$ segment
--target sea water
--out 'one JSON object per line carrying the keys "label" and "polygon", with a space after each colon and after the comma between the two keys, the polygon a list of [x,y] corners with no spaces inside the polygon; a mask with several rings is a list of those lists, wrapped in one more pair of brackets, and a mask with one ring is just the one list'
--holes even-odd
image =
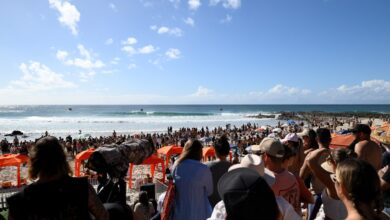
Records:
{"label": "sea water", "polygon": [[70,105],[26,106],[0,106],[0,138],[14,130],[20,130],[31,138],[39,137],[47,131],[52,135],[64,137],[68,135],[76,136],[81,131],[82,134],[90,134],[94,136],[111,134],[115,129],[117,133],[132,134],[142,132],[167,132],[167,127],[171,126],[175,129],[186,127],[207,127],[212,128],[229,124],[232,126],[240,126],[247,123],[255,123],[259,125],[276,125],[279,121],[275,119],[257,119],[249,116],[260,114],[272,114],[284,111],[314,111],[337,112],[371,112],[390,113],[390,105]]}

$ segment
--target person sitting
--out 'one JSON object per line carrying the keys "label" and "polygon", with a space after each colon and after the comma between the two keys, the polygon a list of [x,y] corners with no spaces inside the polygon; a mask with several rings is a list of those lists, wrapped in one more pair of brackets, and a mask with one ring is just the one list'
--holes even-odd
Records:
{"label": "person sitting", "polygon": [[37,181],[29,185],[20,192],[15,194],[7,199],[9,210],[9,215],[8,219],[20,220],[51,219],[92,219],[90,215],[99,220],[108,220],[108,214],[95,192],[93,188],[88,182],[88,178],[75,178],[71,177],[71,171],[62,147],[57,138],[49,136],[39,139],[32,151],[30,156],[29,177],[34,180],[38,179]]}
{"label": "person sitting", "polygon": [[346,220],[363,220],[368,219],[373,220],[390,219],[387,215],[382,214],[383,204],[381,193],[380,180],[374,168],[366,161],[355,159],[348,159],[339,163],[336,169],[336,173],[333,179],[338,196],[343,202],[347,209],[348,213]]}
{"label": "person sitting", "polygon": [[141,191],[140,193],[139,191],[138,201],[135,205],[134,207],[134,211],[138,218],[138,219],[143,220],[148,220],[152,217],[155,212],[155,210],[152,203],[148,200],[148,196],[146,191]]}

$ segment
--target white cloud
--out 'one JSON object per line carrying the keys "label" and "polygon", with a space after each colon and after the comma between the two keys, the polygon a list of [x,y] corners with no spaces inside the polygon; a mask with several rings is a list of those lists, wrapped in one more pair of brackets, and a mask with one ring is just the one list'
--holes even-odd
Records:
{"label": "white cloud", "polygon": [[113,58],[110,62],[110,64],[115,65],[119,64],[120,58],[118,57]]}
{"label": "white cloud", "polygon": [[390,81],[380,80],[375,79],[363,81],[359,84],[349,86],[344,84],[334,89],[329,89],[324,91],[319,94],[323,98],[325,97],[333,102],[354,103],[385,103],[383,102],[389,103],[390,91]]}
{"label": "white cloud", "polygon": [[222,5],[224,8],[233,9],[237,9],[241,7],[241,0],[210,0],[210,4],[211,6],[215,6],[219,4],[220,3],[222,3]]}
{"label": "white cloud", "polygon": [[79,74],[81,81],[85,81],[94,77],[96,73],[95,73],[94,69],[99,69],[105,67],[105,64],[101,60],[96,58],[96,55],[89,51],[81,44],[80,43],[77,47],[79,51],[80,55],[80,57],[73,58],[69,58],[69,55],[67,51],[64,51],[58,50],[56,55],[57,59],[64,63],[65,65],[69,66],[73,66],[78,68],[82,68],[83,72]]}
{"label": "white cloud", "polygon": [[132,63],[128,65],[128,69],[131,70],[136,68],[138,66],[136,64]]}
{"label": "white cloud", "polygon": [[61,24],[67,26],[71,31],[73,35],[78,35],[77,24],[80,20],[80,13],[74,5],[65,0],[64,1],[60,0],[49,0],[50,7],[56,9],[60,14],[59,18],[58,19]]}
{"label": "white cloud", "polygon": [[125,45],[132,45],[137,43],[137,39],[133,37],[130,37],[124,41],[122,41],[122,44]]}
{"label": "white cloud", "polygon": [[130,56],[131,56],[137,53],[136,49],[134,47],[130,46],[123,46],[121,50],[125,52]]}
{"label": "white cloud", "polygon": [[225,16],[226,17],[219,21],[222,23],[230,23],[232,20],[232,16],[228,14]]}
{"label": "white cloud", "polygon": [[115,4],[111,3],[110,2],[109,6],[112,10],[116,12],[117,10],[117,8]]}
{"label": "white cloud", "polygon": [[201,86],[199,86],[196,92],[190,96],[201,97],[205,97],[213,95],[214,91],[213,93],[213,90],[211,90],[205,87]]}
{"label": "white cloud", "polygon": [[193,27],[194,25],[195,27],[195,22],[192,18],[188,17],[184,20],[184,23],[188,25]]}
{"label": "white cloud", "polygon": [[157,49],[152,45],[148,45],[143,47],[138,49],[138,52],[141,54],[149,54],[155,52]]}
{"label": "white cloud", "polygon": [[63,75],[55,72],[45,65],[35,61],[30,61],[29,64],[22,63],[19,67],[23,75],[19,80],[11,81],[10,86],[12,88],[25,90],[38,91],[43,91],[56,89],[63,88],[72,88],[77,86],[73,83],[63,79]]}
{"label": "white cloud", "polygon": [[223,7],[227,8],[236,9],[240,8],[241,4],[241,0],[225,0],[223,3]]}
{"label": "white cloud", "polygon": [[267,92],[268,94],[277,95],[285,95],[289,96],[300,95],[306,95],[310,94],[310,90],[297,88],[298,87],[291,87],[285,86],[281,84],[277,84],[269,90]]}
{"label": "white cloud", "polygon": [[201,5],[201,4],[200,0],[188,0],[188,5],[190,10],[194,10],[194,11],[198,9]]}
{"label": "white cloud", "polygon": [[105,43],[106,45],[110,45],[113,44],[114,40],[111,38],[110,38],[106,40]]}
{"label": "white cloud", "polygon": [[151,30],[155,31],[159,34],[166,34],[178,37],[181,37],[183,33],[183,31],[181,29],[176,27],[172,28],[171,28],[164,26],[159,27],[155,25],[154,25],[150,27],[151,29]]}
{"label": "white cloud", "polygon": [[169,59],[179,59],[181,54],[181,51],[179,49],[173,48],[171,48],[167,50],[165,54]]}
{"label": "white cloud", "polygon": [[57,59],[61,61],[64,61],[68,56],[68,52],[66,51],[58,50],[56,54]]}

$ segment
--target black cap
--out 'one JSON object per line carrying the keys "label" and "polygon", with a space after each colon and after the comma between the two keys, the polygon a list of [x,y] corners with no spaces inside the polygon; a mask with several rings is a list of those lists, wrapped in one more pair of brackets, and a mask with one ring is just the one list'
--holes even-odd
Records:
{"label": "black cap", "polygon": [[364,132],[362,133],[366,134],[370,135],[371,133],[371,128],[366,124],[357,124],[352,130],[351,128],[352,133],[354,133],[355,134],[359,132]]}
{"label": "black cap", "polygon": [[224,174],[218,182],[218,191],[224,202],[227,214],[230,219],[254,219],[263,214],[277,216],[279,212],[277,206],[274,193],[273,192],[265,180],[254,170],[247,168],[238,168]]}

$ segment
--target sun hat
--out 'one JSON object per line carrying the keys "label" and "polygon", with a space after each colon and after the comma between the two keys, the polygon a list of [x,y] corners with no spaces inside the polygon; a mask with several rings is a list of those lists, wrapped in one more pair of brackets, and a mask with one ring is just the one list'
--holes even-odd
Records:
{"label": "sun hat", "polygon": [[229,169],[229,172],[235,169],[242,168],[249,168],[255,171],[261,176],[265,179],[269,186],[272,186],[275,182],[275,177],[273,173],[266,169],[265,170],[265,166],[264,162],[260,156],[253,154],[248,154],[243,158],[239,164],[232,165]]}
{"label": "sun hat", "polygon": [[278,139],[274,138],[266,137],[261,141],[260,145],[253,145],[252,147],[252,151],[260,151],[274,157],[281,158],[284,156],[284,148],[282,144]]}
{"label": "sun hat", "polygon": [[300,137],[304,137],[305,136],[309,137],[310,135],[309,136],[310,129],[306,128],[301,132],[296,134]]}

